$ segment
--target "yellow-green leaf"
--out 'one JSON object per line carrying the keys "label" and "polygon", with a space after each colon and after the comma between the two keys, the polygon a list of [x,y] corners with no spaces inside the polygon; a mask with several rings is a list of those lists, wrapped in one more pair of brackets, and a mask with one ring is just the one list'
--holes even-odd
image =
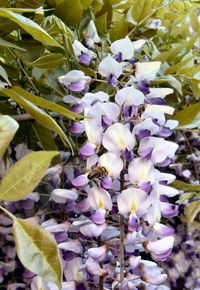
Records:
{"label": "yellow-green leaf", "polygon": [[10,85],[11,85],[10,81],[9,81],[7,73],[5,69],[0,65],[0,76]]}
{"label": "yellow-green leaf", "polygon": [[11,97],[12,92],[19,94],[19,95],[37,106],[39,106],[49,110],[57,112],[64,116],[73,120],[76,118],[81,119],[84,117],[69,110],[64,107],[52,102],[40,97],[36,96],[17,86],[13,86],[12,89],[6,89],[6,92],[4,89],[3,91],[5,94]]}
{"label": "yellow-green leaf", "polygon": [[200,191],[200,185],[190,184],[188,184],[180,180],[175,180],[171,185],[178,189],[189,191]]}
{"label": "yellow-green leaf", "polygon": [[194,220],[196,216],[200,210],[200,200],[192,202],[187,206],[186,211],[186,218],[189,225],[191,225],[191,224]]}
{"label": "yellow-green leaf", "polygon": [[7,173],[3,179],[0,185],[0,198],[5,200],[14,201],[22,199],[28,195],[36,186],[39,182],[45,173],[48,168],[53,157],[59,154],[57,151],[37,151],[39,152],[34,152],[27,155],[15,163]]}
{"label": "yellow-green leaf", "polygon": [[123,38],[127,35],[128,31],[128,23],[127,23],[124,15],[123,14],[116,23],[111,26],[110,33],[110,38],[112,42],[113,42],[119,39]]}
{"label": "yellow-green leaf", "polygon": [[55,140],[51,131],[43,126],[37,122],[34,122],[32,125],[35,133],[43,149],[44,150],[49,151],[54,150],[58,150],[57,146],[55,142]]}
{"label": "yellow-green leaf", "polygon": [[23,16],[17,13],[15,13],[6,9],[0,8],[0,16],[3,17],[7,18],[13,21],[23,28],[26,31],[34,38],[39,41],[47,45],[56,46],[63,48],[60,44],[55,41],[49,34],[36,23],[30,19]]}
{"label": "yellow-green leaf", "polygon": [[19,127],[18,123],[12,118],[10,116],[4,115],[0,115],[0,158],[2,157],[7,148],[14,136],[16,132]]}
{"label": "yellow-green leaf", "polygon": [[183,75],[188,78],[191,78],[200,71],[200,64],[198,64],[198,65],[190,67],[183,68],[179,70],[178,69],[178,74],[181,75]]}
{"label": "yellow-green leaf", "polygon": [[[133,3],[132,7],[129,9],[128,14],[128,20],[134,24],[138,24],[145,19],[149,15],[151,15],[152,9],[153,0],[134,0]],[[132,22],[131,20],[132,18]]]}
{"label": "yellow-green leaf", "polygon": [[49,53],[51,54],[44,55],[39,58],[33,62],[28,63],[28,65],[35,67],[37,67],[43,69],[53,69],[64,64],[64,58],[63,54],[57,53]]}
{"label": "yellow-green leaf", "polygon": [[16,246],[17,254],[22,264],[31,271],[36,274],[40,276],[46,280],[56,284],[60,290],[61,290],[62,278],[62,269],[57,246],[56,242],[52,235],[40,226],[31,222],[17,218],[15,218],[13,222],[13,230],[14,238]]}
{"label": "yellow-green leaf", "polygon": [[63,0],[60,4],[56,6],[55,13],[55,15],[62,19],[67,25],[70,25],[79,24],[82,16],[83,10],[80,0]]}
{"label": "yellow-green leaf", "polygon": [[195,103],[197,104],[193,104],[180,111],[176,112],[174,116],[174,119],[179,121],[178,129],[179,128],[186,128],[188,129],[199,128],[200,124],[200,103]]}
{"label": "yellow-green leaf", "polygon": [[169,67],[165,72],[167,74],[171,74],[175,73],[180,69],[186,64],[191,61],[194,57],[194,55],[191,55],[191,56],[180,62],[176,64]]}
{"label": "yellow-green leaf", "polygon": [[7,47],[9,47],[17,49],[23,51],[25,51],[25,49],[21,48],[21,47],[14,44],[10,42],[8,42],[8,41],[1,38],[0,39],[0,46]]}
{"label": "yellow-green leaf", "polygon": [[[22,91],[23,95],[25,91],[28,95],[25,95],[30,97],[29,93],[18,87],[13,87],[16,89],[4,89],[2,90],[4,94],[12,98],[13,99],[28,112],[42,125],[47,128],[56,132],[68,143],[72,151],[74,151],[73,150],[69,141],[67,137],[63,131],[58,125],[54,119],[52,118],[42,110],[30,101],[22,96],[21,93]],[[36,101],[38,101],[39,96],[38,98],[37,96]],[[43,102],[46,103],[47,101]]]}

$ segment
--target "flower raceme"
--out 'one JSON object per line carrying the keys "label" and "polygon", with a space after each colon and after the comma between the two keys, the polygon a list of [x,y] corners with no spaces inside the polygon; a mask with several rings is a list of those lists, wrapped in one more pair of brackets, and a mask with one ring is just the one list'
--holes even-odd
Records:
{"label": "flower raceme", "polygon": [[[86,118],[78,123],[73,123],[70,129],[72,134],[84,136],[86,141],[79,150],[79,155],[74,162],[82,166],[78,173],[74,171],[67,190],[54,189],[52,197],[55,202],[62,203],[73,201],[74,207],[69,221],[71,225],[68,230],[71,238],[79,236],[84,249],[78,258],[74,255],[74,260],[82,258],[81,279],[83,283],[88,279],[97,287],[100,280],[106,290],[116,286],[122,289],[134,288],[141,283],[159,285],[163,284],[167,277],[155,263],[147,260],[141,260],[141,252],[150,253],[153,260],[158,261],[166,261],[172,250],[174,239],[174,230],[161,223],[161,217],[170,217],[178,214],[178,206],[171,203],[170,198],[180,193],[169,185],[176,177],[163,171],[171,161],[179,145],[164,139],[170,136],[177,125],[177,121],[165,119],[175,111],[172,107],[166,105],[164,99],[166,95],[173,93],[171,88],[150,87],[150,82],[155,81],[162,62],[138,62],[134,52],[141,50],[146,40],[132,42],[128,37],[112,43],[109,53],[102,59],[97,68],[99,75],[98,83],[102,81],[105,91],[98,91],[98,85],[94,92],[88,91],[91,82],[95,85],[95,80],[85,75],[82,71],[74,70],[59,78],[59,82],[72,93],[84,95],[82,97],[69,95],[64,97],[64,102],[71,105],[73,110],[83,114]],[[90,37],[91,46],[87,48],[75,40],[73,45],[80,63],[87,65],[94,60],[95,54],[90,50],[99,39],[93,23],[90,23],[90,29],[86,31]],[[107,174],[88,178],[88,174],[97,166],[104,169]],[[126,259],[129,263],[122,263],[122,259]],[[104,277],[98,280],[97,276]],[[86,243],[89,238],[91,243]],[[94,29],[94,35],[90,32]]]}

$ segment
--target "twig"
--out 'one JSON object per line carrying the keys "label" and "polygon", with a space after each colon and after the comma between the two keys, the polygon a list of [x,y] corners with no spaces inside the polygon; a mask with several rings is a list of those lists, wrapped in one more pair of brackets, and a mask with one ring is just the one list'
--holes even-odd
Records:
{"label": "twig", "polygon": [[[28,114],[15,115],[11,115],[12,118],[19,122],[22,121],[34,120],[35,118],[31,115],[27,113]],[[60,114],[55,112],[52,112],[48,114],[52,117],[59,118],[64,117]]]}

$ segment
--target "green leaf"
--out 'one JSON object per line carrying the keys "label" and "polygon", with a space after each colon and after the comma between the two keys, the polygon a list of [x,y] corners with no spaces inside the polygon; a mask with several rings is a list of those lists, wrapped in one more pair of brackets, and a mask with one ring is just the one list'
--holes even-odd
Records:
{"label": "green leaf", "polygon": [[112,42],[113,42],[119,39],[123,38],[127,35],[128,31],[128,22],[127,24],[126,19],[124,15],[122,15],[122,16],[116,23],[111,26],[110,33],[110,38]]}
{"label": "green leaf", "polygon": [[0,64],[0,75],[11,87],[11,84],[8,78],[8,76],[6,71]]}
{"label": "green leaf", "polygon": [[59,36],[57,35],[60,33],[67,35],[74,38],[75,37],[73,33],[65,24],[62,20],[54,15],[49,15],[51,16],[46,17],[42,23],[41,26],[53,37]]}
{"label": "green leaf", "polygon": [[[44,53],[45,49],[45,45],[44,45],[40,42],[33,39],[29,39],[31,40],[24,40],[26,41],[21,40],[17,43],[18,45],[24,49],[25,49],[25,51],[21,51],[15,50],[14,52],[16,55],[18,57],[24,62],[26,63],[33,62],[40,57]],[[35,47],[34,48],[34,49],[31,48]]]}
{"label": "green leaf", "polygon": [[171,185],[176,188],[179,189],[186,191],[200,191],[200,185],[190,184],[188,184],[180,180],[175,180]]}
{"label": "green leaf", "polygon": [[176,64],[169,67],[165,72],[167,74],[171,74],[175,73],[180,69],[186,64],[191,61],[194,57],[194,55],[191,55],[191,56],[180,62]]}
{"label": "green leaf", "polygon": [[179,203],[182,204],[186,201],[188,202],[188,200],[192,198],[195,194],[195,192],[188,192],[181,194],[181,196],[179,198]]}
{"label": "green leaf", "polygon": [[198,17],[196,9],[193,9],[190,15],[190,23],[192,27],[192,29],[196,32],[199,30],[200,26]]}
{"label": "green leaf", "polygon": [[73,120],[76,118],[81,119],[84,117],[69,110],[64,107],[52,102],[37,96],[36,96],[17,86],[15,86],[11,88],[13,89],[7,89],[6,92],[7,92],[6,94],[8,95],[8,91],[17,93],[18,94],[22,97],[34,104],[36,105],[55,112],[59,113],[67,118],[69,118]]}
{"label": "green leaf", "polygon": [[132,7],[129,9],[128,13],[127,17],[128,16],[127,20],[134,24],[138,24],[143,20],[149,15],[151,15],[152,9],[153,0],[134,0],[133,3]]}
{"label": "green leaf", "polygon": [[[26,96],[30,96],[29,93],[18,87],[13,87],[16,89],[6,89],[2,90],[3,93],[13,99],[28,112],[42,125],[47,128],[56,132],[68,143],[73,153],[73,149],[67,137],[60,127],[58,125],[53,118],[52,118],[42,110],[39,108],[34,104],[28,100],[21,96],[21,91],[22,93],[26,92]],[[45,103],[47,102],[46,100]]]}
{"label": "green leaf", "polygon": [[77,25],[79,24],[82,17],[83,9],[80,0],[64,0],[63,2],[56,6],[55,13],[55,15],[62,19],[67,25]]}
{"label": "green leaf", "polygon": [[19,127],[18,123],[12,118],[10,116],[4,115],[0,115],[0,158],[2,157],[5,152],[7,148],[14,136]]}
{"label": "green leaf", "polygon": [[25,49],[21,48],[21,47],[14,44],[10,42],[8,42],[8,41],[1,38],[0,39],[0,46],[7,47],[9,47],[17,49],[23,51],[25,51]]}
{"label": "green leaf", "polygon": [[178,93],[182,95],[182,86],[181,82],[179,82],[176,78],[171,75],[164,75],[166,76],[158,77],[155,79],[157,80],[153,82],[156,83],[167,83],[178,91]]}
{"label": "green leaf", "polygon": [[200,200],[192,202],[187,206],[186,211],[186,218],[189,225],[189,227],[194,220],[196,216],[200,210]]}
{"label": "green leaf", "polygon": [[193,104],[180,111],[176,112],[174,116],[174,119],[179,121],[179,124],[177,129],[180,128],[185,128],[190,129],[199,128],[200,124],[200,103],[195,103],[197,104]]}
{"label": "green leaf", "polygon": [[55,142],[55,140],[51,131],[43,126],[36,122],[35,121],[32,125],[32,126],[39,141],[43,149],[44,150],[49,151],[58,150],[57,146]]}
{"label": "green leaf", "polygon": [[35,67],[38,67],[42,69],[51,69],[55,68],[64,64],[64,58],[63,54],[57,53],[52,53],[42,56],[33,62],[28,63],[28,65]]}
{"label": "green leaf", "polygon": [[37,151],[39,152],[34,152],[27,155],[15,163],[7,173],[3,179],[0,185],[0,199],[2,199],[10,201],[14,201],[22,199],[26,197],[37,185],[42,178],[48,168],[53,157],[59,154],[58,152],[54,151],[48,151],[50,152],[42,151]]}
{"label": "green leaf", "polygon": [[13,222],[13,230],[14,238],[16,246],[17,254],[22,264],[31,271],[36,274],[40,276],[46,280],[56,284],[60,290],[61,290],[62,286],[62,269],[57,246],[56,242],[54,238],[50,233],[40,226],[26,220],[15,218]]}
{"label": "green leaf", "polygon": [[91,5],[92,1],[93,0],[81,0],[81,4],[84,10],[85,9],[86,9]]}
{"label": "green leaf", "polygon": [[200,71],[200,64],[198,64],[198,65],[190,67],[183,68],[179,70],[178,69],[178,74],[181,75],[182,75],[188,78],[191,78]]}
{"label": "green leaf", "polygon": [[36,23],[32,21],[32,20],[21,15],[13,12],[6,9],[0,8],[0,16],[3,17],[7,18],[13,21],[23,28],[26,31],[34,38],[39,41],[47,45],[60,47],[63,48],[60,44],[55,41],[49,34]]}
{"label": "green leaf", "polygon": [[95,25],[100,36],[104,36],[106,35],[107,27],[107,12],[106,12],[95,19]]}

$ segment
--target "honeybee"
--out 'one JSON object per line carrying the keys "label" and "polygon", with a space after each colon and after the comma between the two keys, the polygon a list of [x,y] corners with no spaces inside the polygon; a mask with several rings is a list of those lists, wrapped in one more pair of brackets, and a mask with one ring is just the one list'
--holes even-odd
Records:
{"label": "honeybee", "polygon": [[89,180],[92,180],[97,178],[101,179],[106,176],[108,175],[108,173],[105,167],[103,166],[98,166],[96,167],[89,172],[88,176],[87,176]]}

